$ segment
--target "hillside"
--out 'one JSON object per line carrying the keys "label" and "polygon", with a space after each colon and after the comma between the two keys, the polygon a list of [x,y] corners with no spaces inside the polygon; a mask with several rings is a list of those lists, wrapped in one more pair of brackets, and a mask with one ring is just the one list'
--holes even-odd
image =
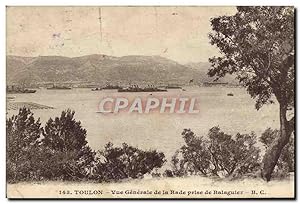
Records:
{"label": "hillside", "polygon": [[[189,68],[194,70],[198,70],[200,72],[199,75],[199,81],[204,82],[213,82],[215,78],[216,77],[209,77],[208,74],[207,74],[210,67],[210,63],[208,62],[200,62],[196,63],[189,63],[184,65]],[[233,85],[237,85],[238,83],[234,76],[230,75],[227,75],[223,78],[218,79],[218,82],[224,83],[228,83]]]}
{"label": "hillside", "polygon": [[117,57],[96,54],[79,57],[69,58],[70,57],[54,56],[24,57],[16,56],[7,56],[7,84],[15,84],[13,83],[29,85],[46,83],[81,82],[87,82],[101,84],[108,83],[121,83],[125,84],[132,83],[153,83],[176,84],[187,85],[192,78],[195,84],[199,84],[205,81],[211,81],[212,79],[208,78],[207,71],[210,65],[207,63],[194,63],[183,65],[171,60],[158,56],[142,56],[136,55]]}

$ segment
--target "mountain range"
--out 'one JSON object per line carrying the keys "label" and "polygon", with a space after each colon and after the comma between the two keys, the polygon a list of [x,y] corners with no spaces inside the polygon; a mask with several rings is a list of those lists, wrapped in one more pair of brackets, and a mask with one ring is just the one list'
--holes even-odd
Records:
{"label": "mountain range", "polygon": [[[46,56],[31,57],[11,56],[7,56],[7,84],[29,84],[58,83],[70,82],[77,83],[84,82],[100,84],[109,83],[150,83],[179,84],[186,85],[192,81],[196,84],[213,81],[213,78],[208,77],[207,72],[210,67],[208,62],[191,63],[183,65],[169,59],[158,56],[151,56],[133,55],[118,57],[97,54],[78,57]],[[221,82],[232,82],[231,78],[225,79]]]}

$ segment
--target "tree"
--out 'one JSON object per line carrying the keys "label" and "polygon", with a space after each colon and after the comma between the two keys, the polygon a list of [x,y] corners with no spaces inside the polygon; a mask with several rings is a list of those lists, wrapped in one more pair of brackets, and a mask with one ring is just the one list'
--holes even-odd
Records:
{"label": "tree", "polygon": [[38,151],[38,147],[40,142],[40,138],[42,131],[41,124],[39,120],[35,120],[32,113],[29,109],[25,108],[20,108],[18,114],[13,116],[6,121],[7,143],[7,177],[9,182],[15,182],[28,179],[37,176],[35,175],[30,175],[35,172],[32,166],[33,161],[36,156],[36,152]]}
{"label": "tree", "polygon": [[[210,155],[207,148],[208,144],[207,143],[203,138],[204,137],[198,137],[189,129],[185,129],[182,133],[183,138],[186,144],[181,147],[180,151],[176,152],[172,159],[172,163],[175,175],[179,175],[185,173],[186,170],[190,172],[190,173],[206,175],[209,173],[210,159]],[[178,160],[179,152],[181,155],[182,159]]]}
{"label": "tree", "polygon": [[263,160],[262,173],[262,177],[268,181],[271,179],[271,176],[282,150],[289,140],[290,136],[294,130],[294,117],[288,119],[287,114],[288,110],[294,107],[294,91],[295,87],[294,76],[294,9],[290,7],[237,7],[237,13],[232,16],[222,16],[211,19],[212,32],[209,35],[210,41],[212,45],[216,45],[220,51],[221,55],[209,59],[212,65],[208,73],[209,76],[223,77],[227,74],[234,74],[241,84],[245,87],[252,98],[256,100],[256,110],[260,109],[264,104],[273,103],[274,96],[278,103],[280,112],[279,116],[280,122],[280,135],[267,150]]}
{"label": "tree", "polygon": [[248,134],[241,134],[239,133],[234,137],[221,131],[219,127],[212,127],[209,131],[207,137],[198,137],[189,129],[184,129],[182,134],[186,144],[182,146],[179,151],[176,152],[172,159],[172,170],[165,171],[165,176],[184,176],[189,172],[193,174],[209,175],[231,177],[236,177],[240,175],[251,173],[255,172],[259,166],[259,150],[256,146],[256,137],[254,133]]}
{"label": "tree", "polygon": [[53,120],[51,117],[46,124],[43,132],[44,138],[42,139],[43,153],[41,157],[48,158],[43,164],[43,172],[45,173],[42,177],[50,179],[76,180],[88,177],[88,174],[91,170],[94,159],[95,154],[87,144],[86,137],[86,130],[81,126],[81,122],[74,119],[75,112],[70,110],[62,112],[60,117],[57,117]]}
{"label": "tree", "polygon": [[68,110],[62,112],[60,117],[57,117],[53,120],[51,117],[48,121],[45,126],[43,144],[54,150],[64,151],[71,150],[79,150],[87,144],[86,137],[86,130],[81,127],[81,122],[74,119],[75,112],[68,109]]}

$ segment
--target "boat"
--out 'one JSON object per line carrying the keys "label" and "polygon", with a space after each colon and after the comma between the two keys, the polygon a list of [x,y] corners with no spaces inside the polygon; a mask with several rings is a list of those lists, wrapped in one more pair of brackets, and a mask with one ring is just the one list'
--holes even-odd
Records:
{"label": "boat", "polygon": [[203,86],[209,87],[214,86],[228,86],[228,82],[205,82],[204,81]]}
{"label": "boat", "polygon": [[101,91],[102,89],[97,87],[96,88],[92,88],[91,91]]}
{"label": "boat", "polygon": [[122,89],[122,87],[117,85],[106,85],[106,86],[99,88],[101,87],[97,87],[90,90],[94,91],[109,90],[112,89]]}
{"label": "boat", "polygon": [[78,87],[75,87],[75,85],[72,87],[76,88],[92,88],[90,89],[95,88],[99,87],[97,86],[99,85],[91,84],[80,84],[76,86]]}
{"label": "boat", "polygon": [[169,85],[164,88],[168,89],[182,89],[182,87],[173,85]]}
{"label": "boat", "polygon": [[46,88],[49,90],[69,90],[73,88],[65,86],[60,86],[54,85],[51,87]]}
{"label": "boat", "polygon": [[7,95],[6,100],[15,100],[16,97],[14,96],[8,96]]}
{"label": "boat", "polygon": [[121,89],[122,87],[118,85],[106,85],[106,86],[101,88],[102,90],[105,89]]}
{"label": "boat", "polygon": [[155,87],[149,87],[141,88],[137,86],[133,86],[131,87],[130,87],[118,89],[118,92],[167,92],[167,89],[163,89]]}

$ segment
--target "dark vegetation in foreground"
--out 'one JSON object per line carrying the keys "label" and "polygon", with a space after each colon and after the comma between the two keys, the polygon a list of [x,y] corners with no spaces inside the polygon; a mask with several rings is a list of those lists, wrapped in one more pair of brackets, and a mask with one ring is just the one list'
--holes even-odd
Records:
{"label": "dark vegetation in foreground", "polygon": [[[60,117],[50,118],[42,128],[40,121],[33,118],[33,113],[28,109],[22,107],[17,115],[8,118],[6,123],[7,137],[7,182],[12,183],[27,181],[62,180],[67,181],[89,181],[104,182],[117,181],[130,178],[134,179],[141,178],[146,174],[152,173],[152,176],[179,177],[190,175],[199,175],[238,178],[239,176],[253,174],[259,171],[261,166],[260,151],[256,144],[257,139],[254,133],[248,134],[238,134],[234,137],[221,131],[219,127],[212,127],[206,137],[197,137],[190,129],[185,129],[182,134],[185,144],[173,156],[171,162],[171,169],[167,169],[162,175],[156,171],[163,166],[166,161],[164,153],[153,150],[142,150],[124,143],[120,147],[116,147],[111,143],[107,143],[103,150],[93,151],[88,145],[86,139],[86,130],[82,128],[80,121],[74,119],[75,112],[70,110],[63,111]],[[285,177],[289,171],[294,171],[294,142],[293,138],[282,152],[273,177]],[[267,149],[279,134],[278,130],[268,128],[259,139]]]}
{"label": "dark vegetation in foreground", "polygon": [[[260,150],[257,146],[257,137],[253,132],[249,134],[243,134],[237,133],[234,137],[221,131],[219,127],[214,127],[209,130],[207,137],[198,137],[189,129],[185,129],[182,134],[185,144],[173,155],[171,162],[172,168],[165,171],[165,176],[172,177],[180,177],[188,175],[194,175],[211,176],[235,178],[248,177],[260,177],[260,172],[262,163]],[[288,176],[289,172],[294,172],[294,140],[292,137],[288,144],[283,150],[273,173],[273,177],[282,178]],[[272,143],[279,135],[279,131],[268,128],[264,132],[259,139],[266,149],[272,145]]]}
{"label": "dark vegetation in foreground", "polygon": [[50,118],[43,128],[39,120],[35,120],[30,110],[24,108],[20,110],[18,115],[13,116],[7,120],[7,182],[50,180],[68,180],[72,181],[81,180],[109,181],[130,178],[138,178],[147,173],[150,173],[153,169],[162,167],[165,161],[163,153],[154,150],[148,151],[144,151],[128,145],[124,143],[121,147],[114,147],[112,143],[108,143],[103,150],[95,152],[88,145],[86,139],[86,130],[81,127],[81,123],[74,119],[74,112],[68,110],[62,112],[61,116],[54,119]]}

